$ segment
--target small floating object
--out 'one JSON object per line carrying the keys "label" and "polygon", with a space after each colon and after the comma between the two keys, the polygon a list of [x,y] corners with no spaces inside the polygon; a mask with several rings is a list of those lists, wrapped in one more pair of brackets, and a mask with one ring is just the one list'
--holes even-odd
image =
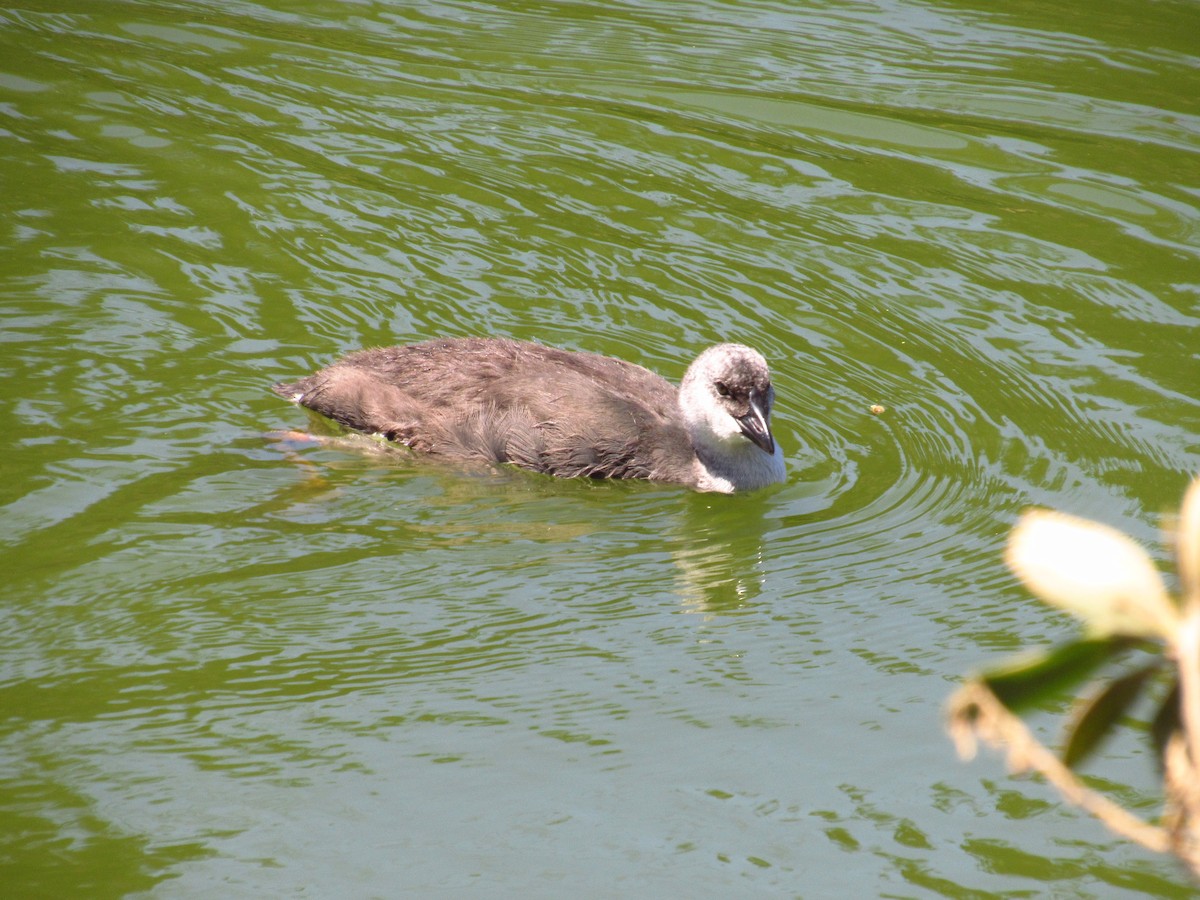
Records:
{"label": "small floating object", "polygon": [[886,407],[880,404],[872,404],[869,408],[869,412],[873,415],[880,415],[887,411]]}

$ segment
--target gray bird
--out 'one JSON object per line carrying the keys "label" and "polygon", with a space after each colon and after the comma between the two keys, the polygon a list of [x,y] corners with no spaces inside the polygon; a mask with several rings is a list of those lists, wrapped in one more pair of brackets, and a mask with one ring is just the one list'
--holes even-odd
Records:
{"label": "gray bird", "polygon": [[501,338],[436,339],[412,345],[359,351],[304,379],[273,386],[276,393],[354,430],[386,438],[439,458],[510,464],[561,477],[629,478],[682,484],[701,491],[731,492],[755,489],[785,480],[784,460],[769,427],[774,395],[766,360],[757,351],[739,344],[718,344],[703,351],[687,370],[679,388],[641,366],[597,354],[559,350],[533,343]]}

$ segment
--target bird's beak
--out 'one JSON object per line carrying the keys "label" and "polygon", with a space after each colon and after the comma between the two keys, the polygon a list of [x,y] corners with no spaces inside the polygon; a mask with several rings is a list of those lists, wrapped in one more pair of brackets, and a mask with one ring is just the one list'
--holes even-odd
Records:
{"label": "bird's beak", "polygon": [[750,411],[744,416],[736,417],[742,433],[751,441],[769,455],[774,455],[775,449],[775,443],[759,398],[753,393],[750,399]]}

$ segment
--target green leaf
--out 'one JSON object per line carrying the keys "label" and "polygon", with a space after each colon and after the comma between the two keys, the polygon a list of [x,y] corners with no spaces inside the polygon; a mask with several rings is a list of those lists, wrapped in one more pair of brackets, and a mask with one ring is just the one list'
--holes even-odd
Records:
{"label": "green leaf", "polygon": [[1010,711],[1017,712],[1040,704],[1069,690],[1089,677],[1099,666],[1115,658],[1136,642],[1126,638],[1109,638],[1073,641],[1051,649],[1020,658],[1006,665],[983,673],[979,678]]}
{"label": "green leaf", "polygon": [[1161,769],[1166,748],[1171,736],[1182,729],[1181,707],[1180,700],[1180,683],[1176,677],[1158,710],[1151,724],[1151,732],[1159,764]]}
{"label": "green leaf", "polygon": [[1110,733],[1140,695],[1148,679],[1161,668],[1161,662],[1157,661],[1106,684],[1081,706],[1066,731],[1065,746],[1062,755],[1062,762],[1070,768],[1075,768],[1094,752]]}

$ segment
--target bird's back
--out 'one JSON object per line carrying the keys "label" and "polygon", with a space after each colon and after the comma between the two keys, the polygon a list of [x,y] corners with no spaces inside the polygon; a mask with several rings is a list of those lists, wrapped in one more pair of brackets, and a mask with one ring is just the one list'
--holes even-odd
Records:
{"label": "bird's back", "polygon": [[640,366],[596,354],[572,352],[509,339],[469,338],[428,341],[413,345],[360,351],[296,383],[275,385],[276,392],[355,430],[382,434],[427,453],[454,458],[510,463],[555,475],[630,478],[686,482],[691,480],[694,454],[679,413],[677,390],[670,382]]}

